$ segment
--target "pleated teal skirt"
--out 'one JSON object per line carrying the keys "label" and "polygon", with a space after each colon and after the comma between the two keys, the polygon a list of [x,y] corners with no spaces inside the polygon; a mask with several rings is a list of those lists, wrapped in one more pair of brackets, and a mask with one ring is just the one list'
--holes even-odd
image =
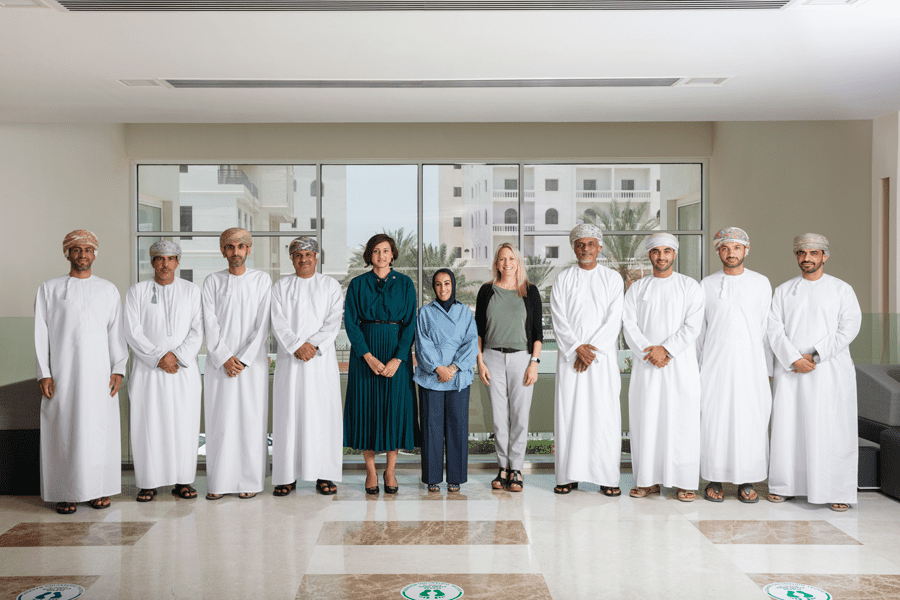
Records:
{"label": "pleated teal skirt", "polygon": [[[402,449],[411,450],[419,445],[420,437],[410,352],[405,356],[395,374],[391,378],[375,375],[364,359],[351,348],[347,390],[344,409],[344,445],[354,449],[380,452]],[[385,365],[393,357],[397,349],[399,338],[399,324],[362,323],[361,327],[370,352]]]}

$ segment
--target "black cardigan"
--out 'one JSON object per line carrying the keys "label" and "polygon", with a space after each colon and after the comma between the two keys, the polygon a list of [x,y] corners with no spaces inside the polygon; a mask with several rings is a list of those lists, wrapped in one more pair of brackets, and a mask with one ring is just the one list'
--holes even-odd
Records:
{"label": "black cardigan", "polygon": [[[526,310],[525,329],[528,352],[533,355],[534,341],[543,341],[542,308],[540,293],[535,285],[529,284],[527,290],[527,295],[523,300]],[[486,335],[487,323],[487,308],[494,291],[492,282],[487,282],[479,290],[476,301],[475,320],[479,337],[483,340]]]}

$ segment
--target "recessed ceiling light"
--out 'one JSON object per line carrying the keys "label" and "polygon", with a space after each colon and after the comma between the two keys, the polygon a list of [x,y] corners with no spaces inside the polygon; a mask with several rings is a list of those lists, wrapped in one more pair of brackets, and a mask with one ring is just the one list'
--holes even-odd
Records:
{"label": "recessed ceiling light", "polygon": [[161,87],[161,84],[155,80],[151,79],[120,79],[119,82],[124,85],[130,87]]}
{"label": "recessed ceiling light", "polygon": [[843,6],[858,5],[863,3],[867,0],[802,0],[802,4],[807,5],[830,6]]}
{"label": "recessed ceiling light", "polygon": [[695,77],[693,78],[685,78],[680,81],[679,85],[694,86],[720,86],[724,85],[735,78],[733,77]]}
{"label": "recessed ceiling light", "polygon": [[47,8],[47,6],[38,0],[0,0],[0,6],[8,8]]}
{"label": "recessed ceiling light", "polygon": [[680,80],[676,77],[659,77],[655,78],[587,78],[519,79],[429,79],[403,80],[283,80],[234,79],[226,80],[186,79],[164,79],[165,83],[175,88],[214,89],[335,89],[390,88],[413,89],[458,88],[563,88],[628,87],[670,87]]}

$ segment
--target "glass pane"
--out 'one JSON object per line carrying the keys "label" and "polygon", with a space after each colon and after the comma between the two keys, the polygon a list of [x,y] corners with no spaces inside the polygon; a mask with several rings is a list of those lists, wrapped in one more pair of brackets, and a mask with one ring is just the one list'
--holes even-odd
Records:
{"label": "glass pane", "polygon": [[[393,265],[396,270],[409,276],[416,285],[417,279],[418,220],[417,216],[418,178],[416,165],[324,165],[322,169],[323,191],[323,230],[320,259],[320,267],[323,273],[339,280],[345,289],[351,279],[369,269],[362,258],[366,243],[373,234],[385,232],[395,239],[400,254]],[[343,374],[348,371],[349,341],[342,328],[337,340],[339,366]]]}
{"label": "glass pane", "polygon": [[518,166],[464,165],[424,165],[423,170],[424,230],[423,237],[425,251],[423,265],[423,301],[427,302],[434,298],[430,283],[433,271],[445,266],[452,268],[457,281],[457,298],[474,310],[477,291],[482,284],[492,278],[491,265],[496,247],[501,243],[508,242],[518,245],[518,199],[517,182],[510,191],[508,180],[517,181]]}
{"label": "glass pane", "polygon": [[138,170],[138,231],[218,231],[237,226],[253,231],[305,231],[315,229],[315,217],[316,195],[310,191],[315,189],[315,167],[311,165],[139,165]]}
{"label": "glass pane", "polygon": [[[525,165],[525,208],[522,216],[526,232],[534,231],[547,233],[569,231],[576,223],[593,222],[610,231],[650,230],[661,229],[701,230],[701,164],[596,164],[592,165]],[[694,207],[690,220],[679,212],[679,208]],[[679,226],[679,219],[683,220],[683,226]]]}

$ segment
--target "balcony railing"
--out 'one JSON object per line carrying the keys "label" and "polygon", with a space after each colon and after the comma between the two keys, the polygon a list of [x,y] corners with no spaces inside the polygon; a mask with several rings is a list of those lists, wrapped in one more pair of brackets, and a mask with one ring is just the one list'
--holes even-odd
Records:
{"label": "balcony railing", "polygon": [[[495,189],[493,192],[493,199],[514,200],[518,200],[518,190]],[[525,190],[525,199],[534,198],[534,190]]]}
{"label": "balcony railing", "polygon": [[[492,229],[493,233],[502,234],[517,234],[519,230],[518,224],[493,224]],[[524,231],[529,232],[533,232],[535,228],[534,224],[524,224]]]}
{"label": "balcony railing", "polygon": [[651,200],[651,191],[614,190],[614,191],[607,190],[577,190],[575,193],[576,200]]}

